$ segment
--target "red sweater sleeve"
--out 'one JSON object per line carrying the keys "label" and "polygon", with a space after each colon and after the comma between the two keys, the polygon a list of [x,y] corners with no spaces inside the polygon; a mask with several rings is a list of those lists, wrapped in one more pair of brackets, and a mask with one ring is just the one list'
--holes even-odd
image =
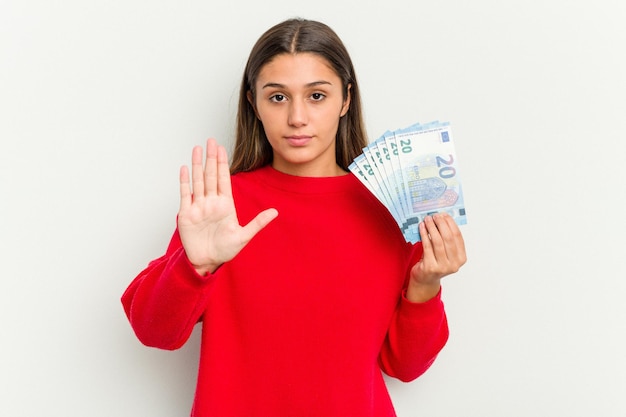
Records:
{"label": "red sweater sleeve", "polygon": [[379,361],[381,368],[385,373],[402,381],[407,382],[414,380],[425,372],[432,364],[447,341],[449,334],[448,326],[440,291],[435,297],[423,303],[413,303],[408,300],[404,292],[394,315],[384,344],[379,357]]}
{"label": "red sweater sleeve", "polygon": [[134,331],[141,342],[148,346],[171,350],[181,347],[188,339],[195,325],[201,318],[204,307],[215,277],[211,274],[202,278],[188,261],[176,230],[165,255],[151,262],[131,283],[123,295],[121,300],[126,314]]}

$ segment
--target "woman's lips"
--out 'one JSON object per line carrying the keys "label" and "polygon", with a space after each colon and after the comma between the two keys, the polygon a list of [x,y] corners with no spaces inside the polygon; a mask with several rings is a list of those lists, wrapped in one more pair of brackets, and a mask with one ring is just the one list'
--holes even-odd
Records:
{"label": "woman's lips", "polygon": [[291,145],[294,146],[303,146],[310,142],[312,138],[311,136],[299,135],[296,135],[292,136],[286,137],[287,142]]}

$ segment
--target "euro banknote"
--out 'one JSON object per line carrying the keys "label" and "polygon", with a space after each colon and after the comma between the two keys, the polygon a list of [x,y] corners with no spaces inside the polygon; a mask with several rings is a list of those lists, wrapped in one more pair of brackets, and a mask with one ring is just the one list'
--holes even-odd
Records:
{"label": "euro banknote", "polygon": [[416,123],[406,128],[386,132],[363,149],[363,153],[356,158],[348,168],[365,186],[390,212],[404,236],[407,242],[415,243],[421,240],[418,225],[426,216],[444,212],[450,214],[457,224],[462,225],[467,223],[466,213],[452,131],[450,123],[434,121],[426,124]]}

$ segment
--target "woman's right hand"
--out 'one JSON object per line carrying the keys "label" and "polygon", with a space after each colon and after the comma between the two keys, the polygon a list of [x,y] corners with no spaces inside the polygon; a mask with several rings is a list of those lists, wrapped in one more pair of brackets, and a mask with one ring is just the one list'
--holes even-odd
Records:
{"label": "woman's right hand", "polygon": [[180,209],[178,215],[178,229],[184,249],[189,260],[200,275],[214,272],[221,264],[234,258],[255,235],[279,214],[275,209],[268,209],[260,213],[244,227],[239,224],[232,194],[227,153],[223,146],[219,146],[214,139],[208,139],[206,145],[206,162],[203,168],[203,149],[199,146],[194,147],[192,154],[192,189],[187,166],[180,167]]}

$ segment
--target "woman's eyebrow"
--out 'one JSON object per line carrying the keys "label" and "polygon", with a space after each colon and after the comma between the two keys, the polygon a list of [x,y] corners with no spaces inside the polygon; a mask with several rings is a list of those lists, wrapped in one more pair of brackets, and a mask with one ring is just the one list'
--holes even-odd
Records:
{"label": "woman's eyebrow", "polygon": [[[315,87],[321,85],[332,85],[332,83],[328,81],[321,80],[319,81],[314,81],[306,84],[305,87],[309,88],[311,87]],[[262,89],[269,88],[287,88],[287,86],[283,84],[271,82],[269,82],[262,86]]]}

